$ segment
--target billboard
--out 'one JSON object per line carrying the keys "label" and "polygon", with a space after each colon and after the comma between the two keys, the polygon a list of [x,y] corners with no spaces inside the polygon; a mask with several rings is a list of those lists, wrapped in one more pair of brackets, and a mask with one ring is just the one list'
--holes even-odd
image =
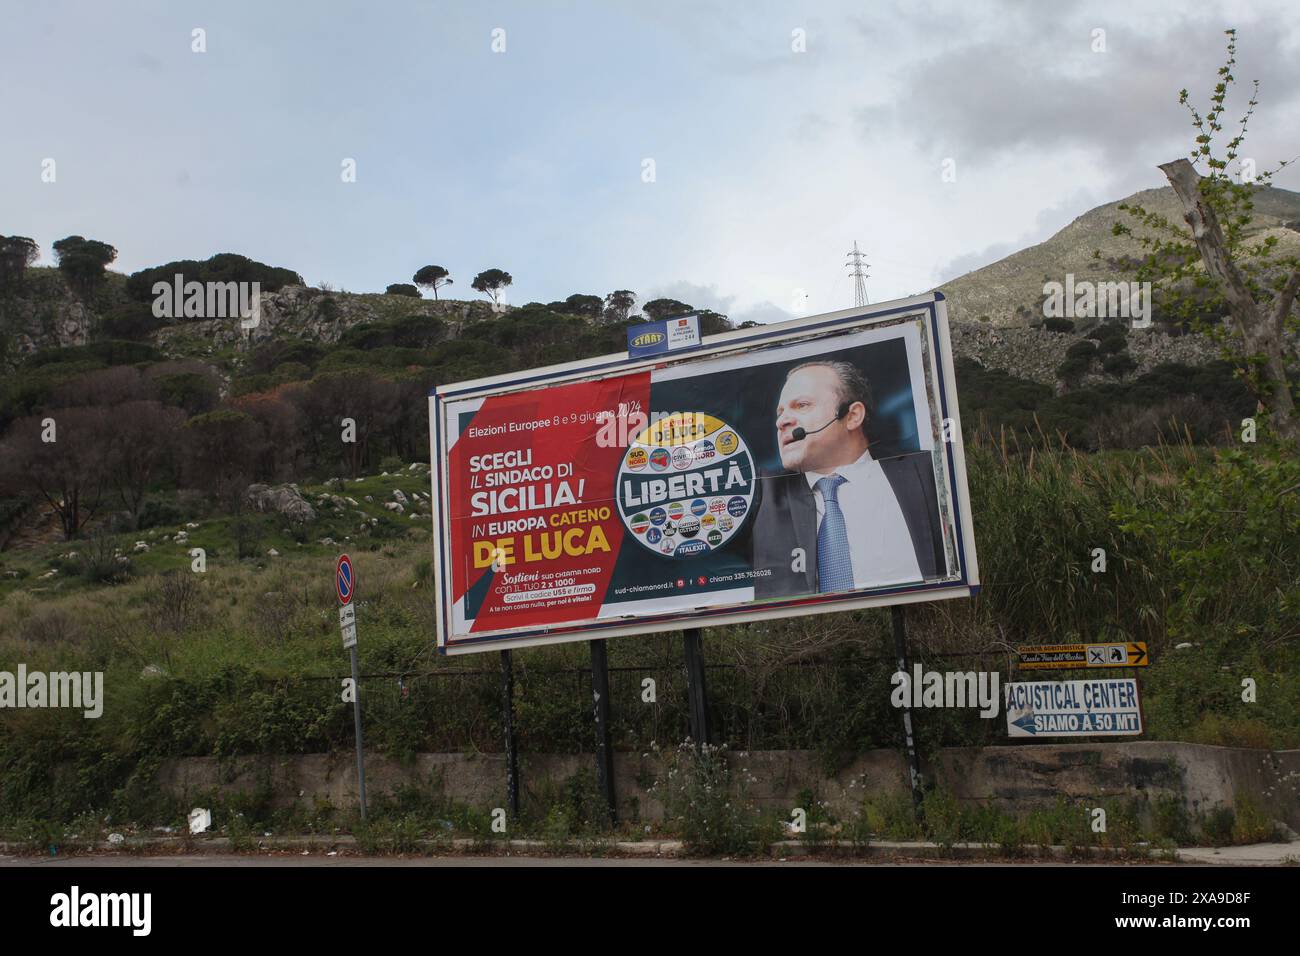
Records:
{"label": "billboard", "polygon": [[639,359],[615,355],[439,387],[430,396],[438,646],[451,654],[964,596],[979,588],[944,297],[934,294],[711,336],[695,351]]}

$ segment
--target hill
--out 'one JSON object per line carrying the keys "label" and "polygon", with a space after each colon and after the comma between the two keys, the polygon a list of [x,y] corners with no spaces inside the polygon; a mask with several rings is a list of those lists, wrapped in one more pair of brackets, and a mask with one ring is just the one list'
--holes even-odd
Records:
{"label": "hill", "polygon": [[[1045,241],[940,285],[948,299],[950,316],[958,321],[981,321],[997,326],[1025,326],[1042,319],[1043,283],[1050,281],[1062,282],[1068,272],[1078,281],[1125,281],[1132,278],[1132,270],[1124,267],[1126,257],[1139,256],[1141,249],[1130,237],[1112,235],[1112,226],[1119,221],[1132,226],[1132,218],[1119,206],[1137,204],[1177,224],[1183,223],[1181,206],[1170,187],[1146,190],[1086,212]],[[1246,234],[1252,240],[1262,241],[1266,236],[1277,235],[1282,252],[1300,253],[1300,193],[1276,188],[1260,188],[1255,197],[1254,219]]]}

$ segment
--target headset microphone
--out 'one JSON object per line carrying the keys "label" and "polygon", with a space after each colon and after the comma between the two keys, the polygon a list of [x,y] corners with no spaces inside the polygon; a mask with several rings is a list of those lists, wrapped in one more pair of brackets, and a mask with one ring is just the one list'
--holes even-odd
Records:
{"label": "headset microphone", "polygon": [[803,441],[808,435],[817,433],[831,426],[830,425],[846,416],[851,406],[851,403],[843,403],[839,406],[835,418],[819,428],[809,432],[801,427],[796,427],[792,432],[791,442]]}

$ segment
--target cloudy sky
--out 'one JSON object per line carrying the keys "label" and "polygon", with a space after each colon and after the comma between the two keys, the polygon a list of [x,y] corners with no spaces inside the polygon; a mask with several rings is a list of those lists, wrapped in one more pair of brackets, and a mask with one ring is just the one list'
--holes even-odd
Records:
{"label": "cloudy sky", "polygon": [[[120,270],[237,251],[350,291],[379,291],[430,262],[448,267],[463,297],[475,272],[497,266],[513,273],[512,303],[629,288],[760,321],[847,307],[854,294],[843,260],[855,239],[867,253],[873,302],[921,291],[1046,237],[1096,205],[1163,183],[1155,165],[1187,152],[1193,131],[1176,95],[1185,86],[1204,103],[1223,58],[1223,28],[1239,30],[1237,117],[1256,77],[1262,94],[1245,152],[1265,168],[1300,154],[1300,23],[1291,0],[1276,2],[895,3],[644,0],[499,2],[67,2],[0,0],[0,87],[6,91],[0,169],[0,234],[28,235],[43,246],[74,233],[115,244]],[[1278,184],[1300,190],[1300,176],[1287,169]],[[207,52],[193,52],[195,29],[203,29]],[[347,160],[355,161],[355,182],[342,181]],[[51,158],[56,181],[41,180]]]}

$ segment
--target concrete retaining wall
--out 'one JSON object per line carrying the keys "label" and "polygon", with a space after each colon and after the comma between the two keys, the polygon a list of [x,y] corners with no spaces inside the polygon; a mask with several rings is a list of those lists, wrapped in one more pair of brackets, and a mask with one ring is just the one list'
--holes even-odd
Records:
{"label": "concrete retaining wall", "polygon": [[[1300,751],[1275,752],[1171,742],[1126,743],[943,749],[922,772],[947,786],[960,800],[993,804],[1013,813],[1052,804],[1057,800],[1136,799],[1147,806],[1165,795],[1179,798],[1191,815],[1218,807],[1234,807],[1244,796],[1293,829],[1300,830]],[[356,804],[355,755],[340,753],[279,757],[254,757],[223,761],[213,758],[182,758],[165,763],[158,781],[165,792],[187,801],[222,793],[250,792],[271,784],[274,804],[284,807],[299,803],[310,809],[316,801],[327,800],[337,808]],[[730,754],[733,770],[745,770],[754,802],[786,813],[799,804],[801,792],[810,790],[839,814],[852,814],[868,794],[907,793],[905,762],[897,751],[866,751],[835,775],[825,775],[815,752],[769,751]],[[421,754],[408,766],[375,754],[367,757],[367,789],[371,797],[408,785],[438,788],[446,798],[486,810],[504,804],[504,757],[498,754]],[[617,752],[614,768],[620,807],[626,819],[661,819],[664,809],[649,788],[663,772],[660,757]],[[574,775],[593,773],[592,755],[534,755],[521,755],[522,800],[544,806]]]}

